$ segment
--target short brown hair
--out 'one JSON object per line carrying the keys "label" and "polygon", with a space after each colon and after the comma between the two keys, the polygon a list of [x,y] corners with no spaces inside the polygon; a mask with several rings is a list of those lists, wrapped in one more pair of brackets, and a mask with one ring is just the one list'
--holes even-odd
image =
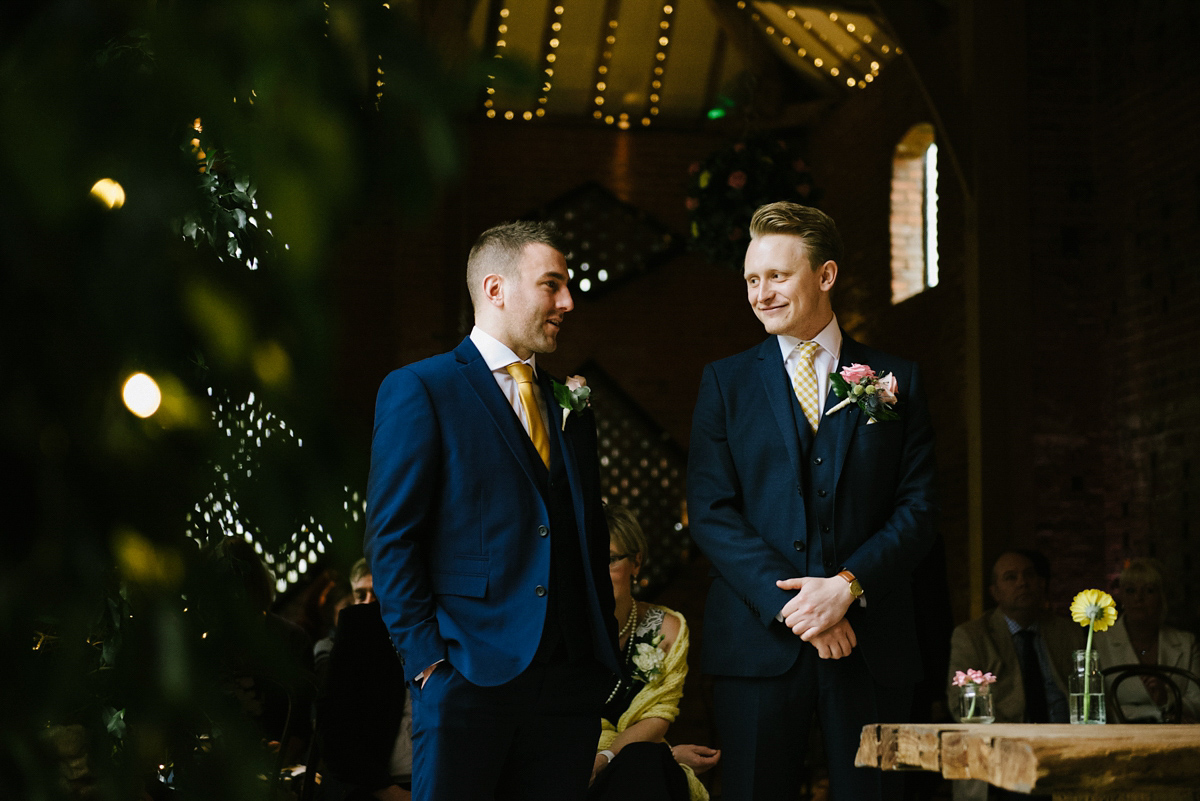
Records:
{"label": "short brown hair", "polygon": [[647,540],[634,512],[624,506],[612,502],[604,506],[609,529],[610,539],[622,553],[630,555],[640,554],[644,563],[647,556],[648,546]]}
{"label": "short brown hair", "polygon": [[546,245],[562,252],[558,231],[551,222],[517,221],[505,223],[492,227],[481,234],[470,251],[467,262],[466,278],[473,305],[477,305],[477,294],[482,290],[482,279],[490,273],[509,277],[515,275],[515,267],[527,245],[536,243]]}
{"label": "short brown hair", "polygon": [[843,254],[843,244],[835,223],[831,217],[818,209],[787,201],[780,201],[759,207],[752,217],[750,225],[751,239],[768,234],[788,234],[800,237],[805,244],[812,270],[816,270],[827,261],[841,262]]}

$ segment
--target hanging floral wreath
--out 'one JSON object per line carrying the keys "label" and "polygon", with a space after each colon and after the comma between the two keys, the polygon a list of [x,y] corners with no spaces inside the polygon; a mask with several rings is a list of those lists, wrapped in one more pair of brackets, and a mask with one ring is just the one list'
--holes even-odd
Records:
{"label": "hanging floral wreath", "polygon": [[763,137],[737,142],[714,153],[702,162],[695,162],[689,168],[690,176],[686,204],[690,214],[689,247],[703,254],[712,262],[740,269],[749,237],[748,230],[753,212],[762,205],[783,199],[814,206],[820,195],[807,166],[792,144],[776,138]]}

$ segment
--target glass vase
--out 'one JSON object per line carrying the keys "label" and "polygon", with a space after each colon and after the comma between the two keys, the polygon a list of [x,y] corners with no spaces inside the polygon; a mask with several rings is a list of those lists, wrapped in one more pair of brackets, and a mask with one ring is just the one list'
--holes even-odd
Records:
{"label": "glass vase", "polygon": [[1071,724],[1102,724],[1106,722],[1104,680],[1100,670],[1098,655],[1097,651],[1077,650],[1074,653],[1074,671],[1069,678],[1069,714]]}
{"label": "glass vase", "polygon": [[993,704],[993,699],[990,693],[990,685],[966,684],[961,687],[959,718],[962,723],[987,724],[993,723],[995,719]]}

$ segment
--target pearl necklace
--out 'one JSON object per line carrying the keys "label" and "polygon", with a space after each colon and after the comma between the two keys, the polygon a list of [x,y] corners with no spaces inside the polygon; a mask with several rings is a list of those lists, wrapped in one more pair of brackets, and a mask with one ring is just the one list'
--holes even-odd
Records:
{"label": "pearl necklace", "polygon": [[627,634],[631,633],[633,628],[636,624],[637,618],[637,612],[636,601],[632,601],[630,613],[628,620],[619,633],[618,640],[624,638]]}
{"label": "pearl necklace", "polygon": [[[630,635],[624,650],[627,662],[633,639],[632,634],[637,622],[637,603],[635,599],[631,606],[630,616],[626,624],[621,630],[618,640],[626,636],[626,632]],[[617,681],[604,704],[606,705],[612,701],[622,686],[623,680],[619,675]]]}

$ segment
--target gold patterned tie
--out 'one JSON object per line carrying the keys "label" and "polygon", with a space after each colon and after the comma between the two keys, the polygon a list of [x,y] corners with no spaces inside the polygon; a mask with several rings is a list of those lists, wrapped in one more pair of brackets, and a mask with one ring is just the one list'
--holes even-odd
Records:
{"label": "gold patterned tie", "polygon": [[819,346],[814,340],[798,343],[796,350],[800,356],[792,375],[792,385],[807,420],[813,432],[817,431],[820,420],[820,401],[818,393],[818,382],[813,363],[813,358]]}
{"label": "gold patterned tie", "polygon": [[520,400],[528,421],[530,437],[544,464],[549,468],[550,456],[549,439],[533,387],[533,378],[532,369],[527,363],[515,362],[505,368],[511,377],[517,382]]}

